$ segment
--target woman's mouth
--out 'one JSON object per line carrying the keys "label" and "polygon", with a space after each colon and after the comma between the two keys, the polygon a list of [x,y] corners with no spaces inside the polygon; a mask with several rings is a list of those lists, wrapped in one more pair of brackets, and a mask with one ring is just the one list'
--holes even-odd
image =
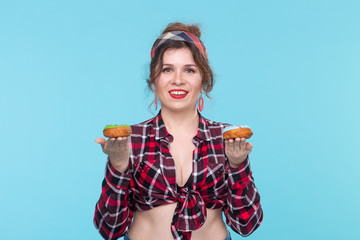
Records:
{"label": "woman's mouth", "polygon": [[181,99],[185,97],[187,97],[185,96],[189,93],[187,91],[180,89],[176,89],[169,91],[170,96],[173,98],[177,99]]}

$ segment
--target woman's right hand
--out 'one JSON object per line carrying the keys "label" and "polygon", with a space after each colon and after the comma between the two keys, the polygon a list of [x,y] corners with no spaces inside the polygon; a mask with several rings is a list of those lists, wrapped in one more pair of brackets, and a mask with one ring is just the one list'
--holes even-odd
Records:
{"label": "woman's right hand", "polygon": [[96,138],[95,142],[100,144],[104,153],[108,155],[112,166],[117,170],[120,172],[123,172],[128,168],[130,152],[130,148],[128,140],[128,137],[120,137],[116,138],[109,138],[107,141],[103,138]]}

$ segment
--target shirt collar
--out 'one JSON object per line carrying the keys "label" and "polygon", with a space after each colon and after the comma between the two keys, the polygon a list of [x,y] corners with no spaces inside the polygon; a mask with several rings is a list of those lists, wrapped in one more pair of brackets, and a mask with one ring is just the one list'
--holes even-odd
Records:
{"label": "shirt collar", "polygon": [[167,130],[165,126],[164,122],[161,115],[161,109],[157,115],[153,120],[153,128],[155,139],[158,140],[167,137],[169,135],[170,135]]}
{"label": "shirt collar", "polygon": [[[158,114],[153,118],[153,133],[155,137],[156,141],[157,140],[164,138],[168,136],[171,136],[167,130],[161,115],[161,109]],[[210,141],[210,132],[208,124],[209,124],[208,120],[201,115],[199,111],[198,112],[199,118],[198,131],[197,135],[195,137],[202,140]]]}

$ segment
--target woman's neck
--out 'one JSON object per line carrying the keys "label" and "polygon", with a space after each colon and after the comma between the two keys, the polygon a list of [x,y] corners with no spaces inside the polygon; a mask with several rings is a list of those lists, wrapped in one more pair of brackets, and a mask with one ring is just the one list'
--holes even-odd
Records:
{"label": "woman's neck", "polygon": [[165,125],[168,132],[173,135],[174,134],[182,132],[193,133],[196,135],[198,129],[199,117],[199,116],[197,111],[195,107],[193,110],[177,112],[170,111],[166,109],[161,109],[161,115]]}

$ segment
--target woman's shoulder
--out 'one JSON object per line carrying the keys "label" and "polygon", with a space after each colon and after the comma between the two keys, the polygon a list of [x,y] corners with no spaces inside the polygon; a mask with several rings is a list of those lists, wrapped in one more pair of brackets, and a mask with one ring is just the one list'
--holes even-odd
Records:
{"label": "woman's shoulder", "polygon": [[147,135],[147,133],[149,133],[153,126],[153,118],[149,119],[139,123],[131,125],[132,133],[132,135],[139,135],[144,136],[142,135]]}
{"label": "woman's shoulder", "polygon": [[[209,134],[209,137],[214,138],[218,138],[220,135],[222,138],[223,129],[226,127],[231,126],[231,124],[222,122],[215,121],[202,117],[203,122],[205,126],[205,129],[206,127]],[[206,129],[203,130],[206,131]]]}
{"label": "woman's shoulder", "polygon": [[226,127],[231,126],[231,124],[223,122],[214,121],[206,118],[204,117],[202,117],[204,121],[206,121],[209,128],[220,128],[222,129]]}

